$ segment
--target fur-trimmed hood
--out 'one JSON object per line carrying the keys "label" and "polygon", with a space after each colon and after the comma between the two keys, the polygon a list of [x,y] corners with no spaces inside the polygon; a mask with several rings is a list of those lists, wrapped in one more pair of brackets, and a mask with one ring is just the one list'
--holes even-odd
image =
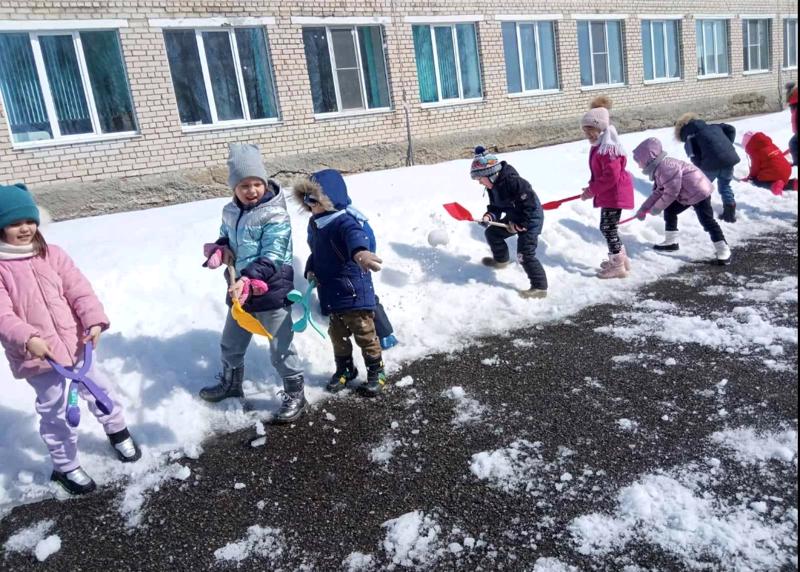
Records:
{"label": "fur-trimmed hood", "polygon": [[[298,197],[297,185],[295,188],[295,194],[301,203],[304,195],[309,194],[316,199],[322,204],[326,211],[338,211],[346,209],[351,205],[351,200],[348,194],[346,183],[340,172],[334,169],[326,169],[313,173],[307,181],[313,186],[300,185],[299,187],[302,191]],[[309,210],[308,205],[303,205]]]}
{"label": "fur-trimmed hood", "polygon": [[311,211],[311,207],[304,202],[304,197],[308,195],[319,201],[326,211],[335,211],[336,209],[328,196],[324,192],[319,183],[310,179],[305,178],[298,181],[294,184],[293,191],[294,196],[301,208],[309,212]]}
{"label": "fur-trimmed hood", "polygon": [[695,120],[699,117],[696,113],[690,112],[684,114],[675,122],[674,129],[674,135],[676,140],[681,141],[685,141],[686,137],[682,136],[682,132],[685,127],[691,122]]}

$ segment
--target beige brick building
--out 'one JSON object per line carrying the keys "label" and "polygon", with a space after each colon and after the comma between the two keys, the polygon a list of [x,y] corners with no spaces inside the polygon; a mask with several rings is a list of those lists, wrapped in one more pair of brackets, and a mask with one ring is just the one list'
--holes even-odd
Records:
{"label": "beige brick building", "polygon": [[[0,85],[0,184],[21,180],[39,188],[61,182],[82,182],[203,168],[225,163],[228,142],[258,142],[266,156],[328,154],[334,167],[338,150],[406,143],[408,128],[415,141],[479,129],[535,125],[576,116],[600,90],[615,99],[615,111],[678,106],[721,106],[744,94],[762,95],[763,109],[778,107],[784,82],[796,79],[797,3],[793,0],[678,0],[669,3],[641,0],[580,1],[576,0],[488,0],[481,2],[446,0],[215,0],[0,0]],[[314,41],[320,71],[315,84],[309,69],[309,42]],[[82,86],[84,114],[68,109]],[[426,69],[427,103],[421,100],[420,64]],[[38,78],[40,96],[22,90]],[[253,29],[264,30],[265,43],[251,34]],[[698,28],[703,51],[698,64]]]}

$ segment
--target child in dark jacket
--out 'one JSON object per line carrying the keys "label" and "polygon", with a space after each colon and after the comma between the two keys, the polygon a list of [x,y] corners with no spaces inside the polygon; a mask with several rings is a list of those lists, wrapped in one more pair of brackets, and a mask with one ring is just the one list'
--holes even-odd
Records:
{"label": "child in dark jacket", "polygon": [[[503,268],[510,264],[509,250],[505,240],[517,234],[517,259],[525,271],[530,281],[531,287],[518,293],[524,298],[546,298],[548,285],[546,273],[541,263],[536,256],[538,238],[542,231],[544,216],[540,201],[528,181],[521,177],[515,169],[504,161],[500,161],[483,147],[478,145],[475,149],[475,156],[471,166],[471,177],[485,187],[489,195],[489,205],[481,220],[486,227],[485,236],[493,255],[482,259],[483,264],[495,268]],[[490,222],[504,222],[507,227],[489,226]]]}
{"label": "child in dark jacket", "polygon": [[602,262],[598,277],[604,279],[625,278],[630,269],[630,261],[618,235],[618,225],[623,209],[630,209],[634,207],[632,175],[626,170],[627,162],[626,154],[615,128],[610,121],[611,100],[605,96],[599,96],[592,101],[590,110],[582,117],[581,126],[585,136],[591,145],[589,160],[591,178],[582,195],[583,200],[593,199],[594,206],[601,209],[600,230],[607,242],[609,259]]}
{"label": "child in dark jacket", "polygon": [[675,138],[683,143],[687,155],[695,166],[699,167],[712,183],[717,180],[718,191],[723,203],[723,213],[719,216],[720,220],[731,223],[736,222],[735,210],[736,206],[734,194],[730,184],[733,179],[733,167],[739,163],[740,159],[733,145],[736,133],[735,127],[727,124],[709,124],[699,119],[695,113],[686,113],[678,119],[675,125]]}
{"label": "child in dark jacket", "polygon": [[345,388],[347,383],[357,377],[358,373],[353,360],[351,336],[361,349],[367,370],[367,382],[359,387],[359,392],[369,397],[379,395],[386,382],[381,346],[376,331],[374,317],[376,302],[370,271],[379,271],[382,260],[369,250],[370,240],[362,225],[347,209],[349,201],[345,182],[338,172],[330,169],[313,174],[310,179],[300,181],[294,185],[295,198],[312,214],[309,224],[309,239],[310,255],[306,264],[305,274],[307,279],[316,281],[323,315],[330,315],[329,334],[333,346],[336,370],[325,389],[335,393]]}
{"label": "child in dark jacket", "polygon": [[761,132],[746,132],[742,138],[742,144],[750,160],[750,171],[747,177],[742,180],[762,188],[770,189],[774,195],[780,196],[785,187],[792,191],[796,180],[792,181],[793,185],[789,185],[792,167],[782,152],[773,142],[770,137]]}

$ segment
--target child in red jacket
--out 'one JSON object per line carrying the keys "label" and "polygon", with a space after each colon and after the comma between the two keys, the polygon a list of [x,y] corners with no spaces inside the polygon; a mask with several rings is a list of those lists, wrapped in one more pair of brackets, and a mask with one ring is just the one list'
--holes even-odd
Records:
{"label": "child in red jacket", "polygon": [[765,133],[748,131],[743,135],[742,142],[750,160],[750,173],[743,181],[748,181],[761,188],[768,188],[775,196],[780,196],[785,187],[794,191],[796,187],[796,180],[790,181],[792,167],[782,152]]}

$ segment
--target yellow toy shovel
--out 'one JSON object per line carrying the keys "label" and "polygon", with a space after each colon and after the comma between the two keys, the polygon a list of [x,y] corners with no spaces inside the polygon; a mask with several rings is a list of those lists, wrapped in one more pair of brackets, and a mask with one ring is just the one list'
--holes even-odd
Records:
{"label": "yellow toy shovel", "polygon": [[[233,317],[240,327],[251,333],[264,336],[271,340],[273,337],[259,321],[252,315],[243,309],[238,299],[232,295],[231,298],[232,302],[231,313]],[[232,289],[236,281],[234,265],[228,264],[227,268],[229,276],[229,282]]]}

